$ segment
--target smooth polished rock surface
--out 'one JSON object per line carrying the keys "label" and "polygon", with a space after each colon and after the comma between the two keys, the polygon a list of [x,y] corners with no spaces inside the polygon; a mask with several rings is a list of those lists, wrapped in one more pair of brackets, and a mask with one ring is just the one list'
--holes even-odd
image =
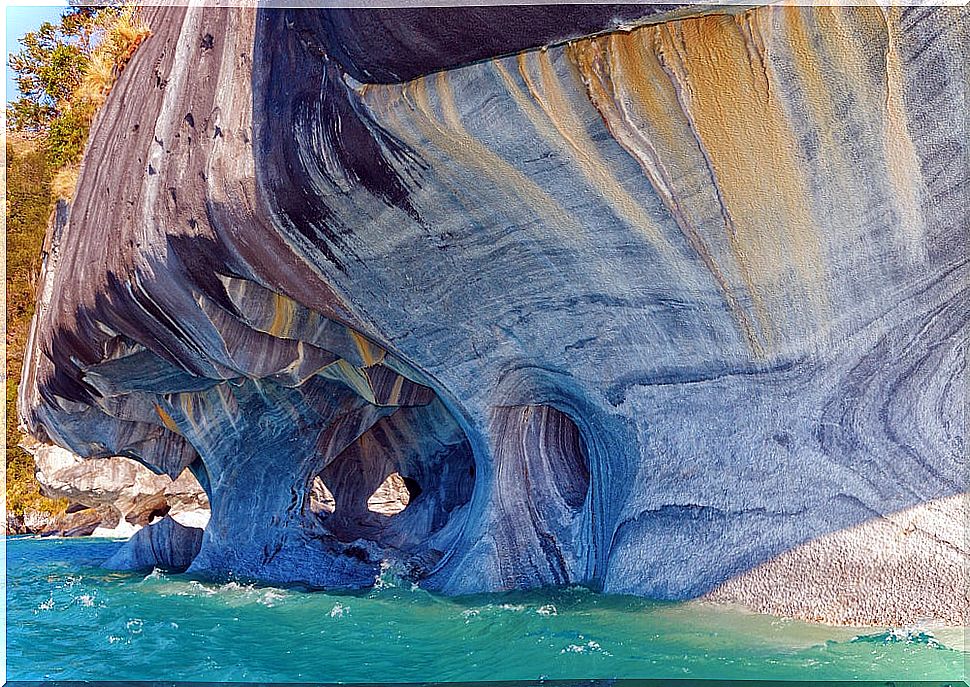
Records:
{"label": "smooth polished rock surface", "polygon": [[[503,44],[491,55],[454,55],[443,14],[440,43],[417,29],[435,24],[432,8],[391,32],[414,49],[383,57],[351,12],[175,7],[146,12],[153,33],[125,69],[94,126],[71,215],[53,229],[21,395],[21,413],[31,432],[86,456],[127,455],[174,477],[188,467],[209,494],[213,512],[191,571],[333,587],[367,587],[387,561],[399,561],[420,584],[449,594],[566,583],[660,598],[693,598],[810,541],[905,509],[967,492],[966,399],[970,141],[966,111],[970,20],[966,7],[778,7],[691,14],[687,8],[582,30],[600,35],[574,41],[576,26]],[[373,490],[395,471],[414,485],[407,509],[382,521],[364,514]],[[966,578],[966,552],[933,561],[941,595]],[[334,495],[332,514],[309,496],[318,477]],[[864,557],[853,562],[861,579],[880,571]],[[875,596],[908,591],[872,587]]]}
{"label": "smooth polished rock surface", "polygon": [[119,571],[160,569],[166,571],[181,572],[187,569],[200,550],[202,538],[202,529],[182,525],[167,515],[161,520],[139,530],[114,554],[103,565],[106,569]]}

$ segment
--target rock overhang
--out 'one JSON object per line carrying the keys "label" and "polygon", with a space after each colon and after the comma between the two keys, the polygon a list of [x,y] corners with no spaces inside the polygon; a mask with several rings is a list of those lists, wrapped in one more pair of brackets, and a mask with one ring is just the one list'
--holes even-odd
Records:
{"label": "rock overhang", "polygon": [[[357,546],[350,557],[305,510],[312,478],[340,465],[408,466],[437,476],[435,506],[415,510],[383,538],[416,547],[405,556],[426,586],[453,592],[571,583],[663,597],[696,596],[765,559],[815,536],[963,489],[959,425],[968,201],[958,182],[966,170],[965,121],[943,103],[932,112],[919,102],[961,98],[967,13],[961,9],[777,8],[677,20],[489,60],[533,45],[482,20],[491,54],[457,53],[448,21],[397,22],[380,13],[168,8],[157,12],[152,31],[100,116],[67,227],[57,243],[53,293],[35,324],[35,356],[21,402],[28,426],[86,455],[126,453],[172,475],[190,466],[210,493],[215,512],[195,569],[332,585],[367,585],[392,544]],[[575,24],[533,22],[546,43],[572,37],[597,10]],[[412,63],[378,48],[418,37],[426,51]],[[141,110],[125,99],[154,83]],[[118,170],[107,181],[97,171],[109,158]],[[866,40],[832,30],[841,23]],[[859,159],[876,171],[859,175]]]}

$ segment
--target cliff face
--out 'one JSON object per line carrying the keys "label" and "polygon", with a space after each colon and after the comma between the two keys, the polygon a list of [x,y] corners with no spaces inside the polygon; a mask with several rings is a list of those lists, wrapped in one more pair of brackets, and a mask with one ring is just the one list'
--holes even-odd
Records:
{"label": "cliff face", "polygon": [[[326,586],[367,586],[388,559],[427,587],[453,593],[571,583],[661,598],[695,597],[805,542],[966,490],[967,247],[970,230],[967,100],[968,13],[961,8],[761,8],[741,13],[680,17],[691,10],[626,7],[624,16],[591,7],[503,35],[502,21],[467,22],[459,10],[335,11],[162,8],[147,17],[153,32],[124,71],[94,127],[71,216],[53,238],[20,401],[30,431],[85,456],[126,455],[173,477],[188,467],[208,492],[213,515],[189,570]],[[409,486],[409,506],[396,516],[365,515],[367,498],[394,472]],[[334,513],[309,506],[317,476],[334,493]],[[456,48],[458,26],[482,26],[476,49]]]}

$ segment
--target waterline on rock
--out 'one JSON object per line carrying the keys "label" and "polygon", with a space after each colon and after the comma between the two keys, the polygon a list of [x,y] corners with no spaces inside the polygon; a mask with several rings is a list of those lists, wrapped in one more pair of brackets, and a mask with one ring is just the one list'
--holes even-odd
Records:
{"label": "waterline on rock", "polygon": [[957,679],[967,657],[952,640],[958,633],[926,628],[886,629],[825,626],[755,614],[708,602],[661,603],[630,597],[600,595],[578,586],[538,592],[443,597],[398,581],[386,570],[373,590],[354,594],[304,591],[237,581],[215,582],[157,571],[150,574],[112,573],[97,566],[121,545],[116,540],[8,539],[8,678],[16,680],[103,679],[110,669],[113,679],[150,680],[386,682],[602,678],[875,679]]}

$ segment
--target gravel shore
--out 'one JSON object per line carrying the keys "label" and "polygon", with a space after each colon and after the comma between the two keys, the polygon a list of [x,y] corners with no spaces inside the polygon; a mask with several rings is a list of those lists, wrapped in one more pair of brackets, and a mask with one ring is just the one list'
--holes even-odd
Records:
{"label": "gravel shore", "polygon": [[967,544],[968,494],[961,494],[928,503],[814,539],[722,584],[707,596],[709,600],[736,603],[759,612],[831,624],[900,627],[917,624],[930,625],[966,626],[968,617],[968,548]]}

